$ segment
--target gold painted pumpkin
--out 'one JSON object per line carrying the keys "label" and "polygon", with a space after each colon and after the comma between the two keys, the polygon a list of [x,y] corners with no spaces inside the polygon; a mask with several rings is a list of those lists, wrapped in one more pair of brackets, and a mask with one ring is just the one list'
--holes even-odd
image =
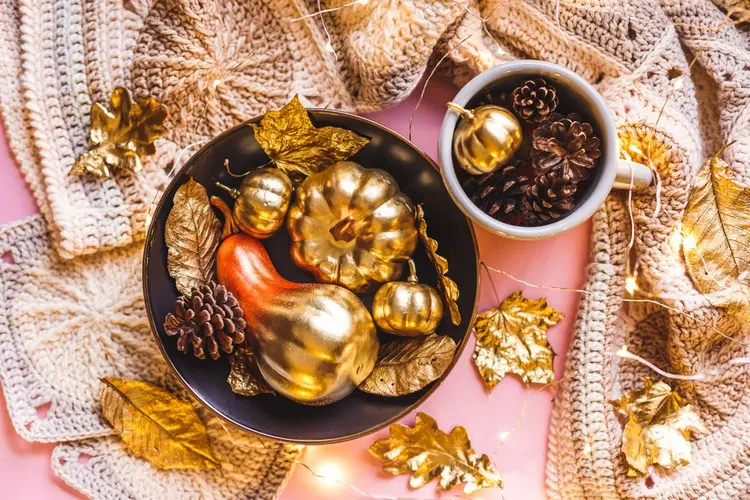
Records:
{"label": "gold painted pumpkin", "polygon": [[309,177],[298,187],[295,198],[288,211],[287,225],[291,239],[291,257],[298,266],[311,272],[319,282],[340,284],[356,292],[364,291],[373,284],[391,281],[401,274],[403,260],[411,256],[417,244],[418,237],[415,225],[415,209],[408,197],[401,193],[393,176],[380,169],[368,169],[350,161],[343,161]]}
{"label": "gold painted pumpkin", "polygon": [[375,295],[372,308],[373,317],[377,325],[383,330],[394,335],[405,336],[415,336],[433,333],[442,319],[443,311],[443,306],[441,298],[438,292],[434,287],[418,282],[414,261],[408,259],[410,274],[406,282],[389,282],[382,286]]}

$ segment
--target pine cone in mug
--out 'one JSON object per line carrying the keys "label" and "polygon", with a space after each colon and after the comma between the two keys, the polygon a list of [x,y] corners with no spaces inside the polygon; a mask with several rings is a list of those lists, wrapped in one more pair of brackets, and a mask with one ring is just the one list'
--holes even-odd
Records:
{"label": "pine cone in mug", "polygon": [[525,121],[539,123],[545,121],[554,111],[557,107],[559,102],[555,88],[547,83],[544,79],[539,78],[532,80],[528,80],[514,90],[511,97],[514,111]]}
{"label": "pine cone in mug", "polygon": [[494,172],[479,176],[470,176],[462,187],[475,205],[489,215],[496,218],[507,217],[519,210],[524,193],[524,188],[528,183],[528,178],[519,175],[520,165],[516,163],[511,163]]}
{"label": "pine cone in mug", "polygon": [[568,182],[577,183],[587,178],[596,166],[601,155],[599,138],[595,136],[592,127],[589,123],[583,122],[577,114],[571,113],[566,117],[556,114],[551,117],[549,121],[538,126],[533,132],[531,156],[533,165],[538,175],[554,173],[557,178]]}
{"label": "pine cone in mug", "polygon": [[207,353],[213,359],[219,359],[220,350],[228,354],[232,353],[235,345],[242,344],[245,340],[246,323],[243,317],[243,313],[236,298],[223,286],[212,281],[207,284],[192,289],[191,297],[181,296],[176,300],[175,313],[169,313],[165,319],[164,325],[166,334],[170,336],[177,336],[177,349],[187,354],[188,346],[192,346],[193,354],[200,359],[205,359]]}
{"label": "pine cone in mug", "polygon": [[524,187],[524,196],[520,209],[523,225],[537,226],[553,222],[561,218],[575,207],[576,184],[560,178],[554,173],[550,173],[537,176],[533,183]]}

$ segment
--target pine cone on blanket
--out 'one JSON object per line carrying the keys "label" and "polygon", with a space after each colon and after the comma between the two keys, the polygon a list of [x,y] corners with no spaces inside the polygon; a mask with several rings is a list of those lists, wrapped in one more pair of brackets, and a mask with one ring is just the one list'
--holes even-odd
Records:
{"label": "pine cone on blanket", "polygon": [[222,286],[212,281],[207,284],[192,289],[191,297],[181,296],[176,300],[175,312],[167,315],[164,325],[166,334],[170,336],[177,336],[177,349],[185,354],[191,344],[195,357],[205,359],[207,353],[212,359],[219,359],[220,349],[227,354],[232,353],[235,345],[242,344],[245,340],[246,323],[243,317],[243,312],[236,298]]}
{"label": "pine cone on blanket", "polygon": [[518,87],[512,93],[512,104],[515,111],[522,119],[528,122],[534,122],[539,123],[545,121],[554,111],[558,104],[557,94],[555,88],[547,83],[544,79],[539,78],[532,80],[528,80]]}
{"label": "pine cone on blanket", "polygon": [[575,207],[576,184],[559,177],[553,172],[535,177],[534,183],[524,187],[524,196],[520,208],[523,225],[529,225],[533,226],[546,224],[559,219]]}
{"label": "pine cone on blanket", "polygon": [[520,207],[525,187],[528,182],[527,178],[519,175],[520,165],[516,163],[511,163],[494,172],[479,176],[470,176],[464,184],[463,188],[475,205],[489,215],[497,218],[506,217],[516,212]]}
{"label": "pine cone on blanket", "polygon": [[536,172],[540,175],[555,173],[556,178],[568,182],[577,183],[587,178],[601,155],[599,138],[595,136],[590,124],[582,121],[577,114],[571,113],[566,117],[556,114],[551,117],[549,121],[537,127],[533,133],[531,158]]}

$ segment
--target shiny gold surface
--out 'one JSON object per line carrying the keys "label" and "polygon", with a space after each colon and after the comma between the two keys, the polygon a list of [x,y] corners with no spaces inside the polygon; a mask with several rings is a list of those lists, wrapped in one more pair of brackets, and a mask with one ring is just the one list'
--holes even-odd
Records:
{"label": "shiny gold surface", "polygon": [[520,147],[522,142],[522,129],[520,124],[513,114],[508,110],[499,106],[491,105],[481,106],[473,110],[467,110],[453,103],[447,105],[460,113],[462,118],[456,129],[453,140],[454,152],[460,166],[472,175],[479,175],[489,173],[498,169],[509,161]]}
{"label": "shiny gold surface", "polygon": [[373,317],[377,325],[386,332],[402,336],[416,336],[434,332],[442,318],[443,306],[441,298],[438,292],[434,287],[419,283],[413,261],[408,259],[410,274],[406,282],[391,282],[384,285],[378,290],[374,298],[372,309]]}
{"label": "shiny gold surface", "polygon": [[367,169],[353,162],[343,161],[309,177],[298,187],[295,199],[289,209],[287,225],[291,239],[291,257],[297,265],[313,273],[317,281],[339,284],[357,292],[366,290],[371,284],[387,282],[399,276],[402,270],[402,261],[413,253],[418,239],[415,223],[415,211],[412,203],[399,189],[392,176],[380,169]]}
{"label": "shiny gold surface", "polygon": [[272,235],[283,225],[289,205],[293,191],[292,184],[287,174],[277,168],[263,168],[251,172],[244,177],[239,189],[234,189],[217,182],[218,186],[230,193],[235,200],[233,211],[234,221],[241,231],[257,238],[266,238]]}

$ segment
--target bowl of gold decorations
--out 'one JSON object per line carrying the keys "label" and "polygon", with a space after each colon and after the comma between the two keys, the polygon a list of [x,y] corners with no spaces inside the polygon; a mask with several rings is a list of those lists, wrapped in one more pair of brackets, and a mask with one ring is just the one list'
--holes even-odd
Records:
{"label": "bowl of gold decorations", "polygon": [[144,294],[151,328],[167,362],[193,396],[224,419],[245,430],[274,439],[298,443],[326,443],[352,439],[376,431],[408,413],[428,397],[452,369],[468,339],[478,303],[478,253],[472,225],[451,200],[434,162],[404,138],[374,122],[348,113],[304,108],[296,97],[282,109],[245,122],[211,140],[186,163],[163,192],[148,229],[143,265]]}

